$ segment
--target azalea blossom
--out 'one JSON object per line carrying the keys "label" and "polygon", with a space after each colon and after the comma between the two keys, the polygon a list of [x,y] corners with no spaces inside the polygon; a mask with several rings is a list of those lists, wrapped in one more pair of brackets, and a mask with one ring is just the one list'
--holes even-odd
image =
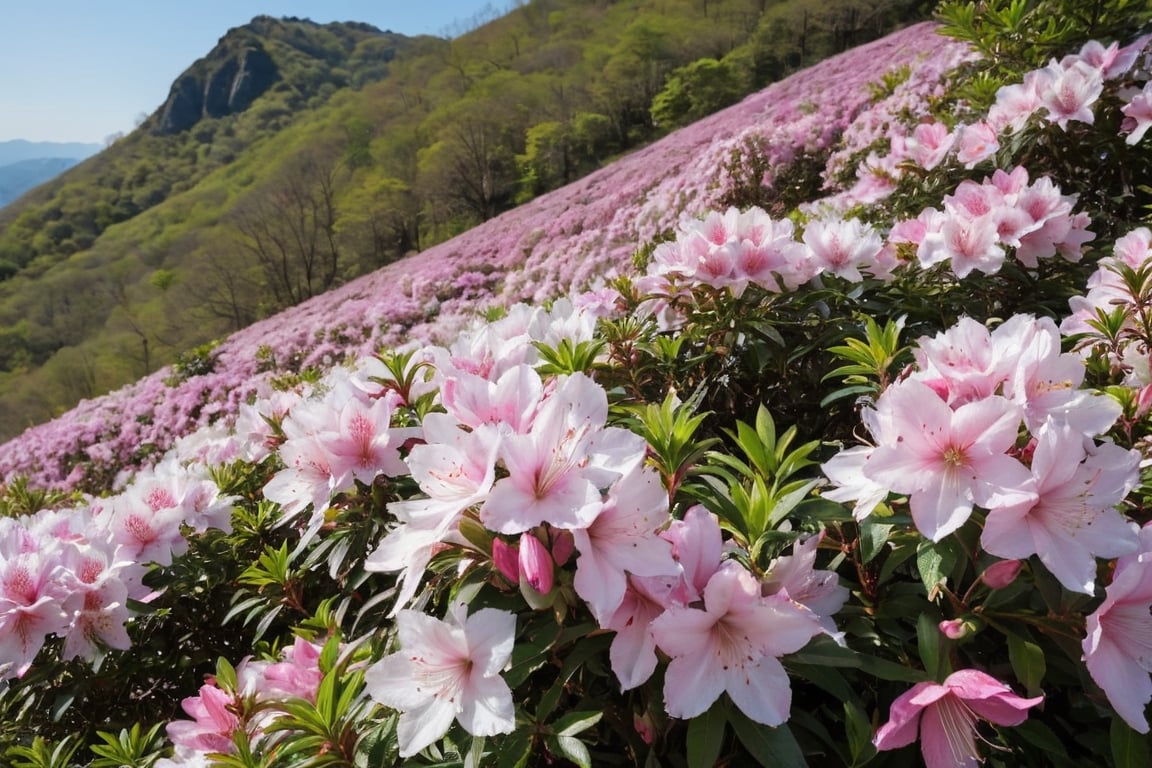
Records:
{"label": "azalea blossom", "polygon": [[402,610],[395,619],[400,649],[379,660],[365,672],[365,690],[376,701],[401,712],[397,728],[400,756],[407,757],[414,755],[441,738],[455,719],[473,736],[488,736],[511,732],[515,727],[511,690],[499,675],[510,659],[514,641],[516,620],[513,614],[493,608],[484,608],[466,616],[463,604],[457,604],[443,621],[418,611]]}
{"label": "azalea blossom", "polygon": [[1066,130],[1068,121],[1077,121],[1090,124],[1094,122],[1094,114],[1091,108],[1103,91],[1103,79],[1101,71],[1082,61],[1071,61],[1067,67],[1054,62],[1042,70],[1037,88],[1041,103],[1048,110],[1048,119]]}
{"label": "azalea blossom", "polygon": [[875,408],[882,413],[881,421],[890,425],[885,431],[884,440],[868,458],[863,471],[868,478],[896,492],[910,494],[910,511],[919,531],[935,542],[959,528],[968,518],[975,503],[987,508],[1026,501],[1034,494],[1023,489],[1030,477],[1028,470],[1006,452],[1014,445],[1020,424],[1019,407],[996,394],[952,410],[931,387],[914,379],[890,387],[878,400]]}
{"label": "azalea blossom", "polygon": [[480,521],[490,529],[503,534],[518,534],[545,523],[559,528],[572,529],[586,527],[597,515],[602,498],[601,490],[644,459],[646,447],[643,439],[624,429],[605,427],[608,407],[606,391],[586,375],[578,373],[563,378],[540,406],[531,431],[527,434],[509,435],[503,439],[498,453],[509,475],[497,480],[479,511]]}
{"label": "azalea blossom", "polygon": [[848,600],[851,591],[839,584],[839,578],[835,571],[816,570],[814,566],[818,546],[825,536],[823,532],[798,540],[793,545],[792,554],[778,556],[771,562],[763,579],[761,591],[764,595],[783,593],[790,599],[812,611],[824,632],[839,640],[843,634],[838,631],[832,618]]}
{"label": "azalea blossom", "polygon": [[1026,487],[1035,493],[1034,498],[1019,504],[1001,507],[989,512],[981,538],[984,550],[999,557],[1020,559],[1035,554],[1068,590],[1091,594],[1096,586],[1096,557],[1115,557],[1132,553],[1138,548],[1137,538],[1122,515],[1115,508],[1138,482],[1140,455],[1136,450],[1127,451],[1112,444],[1097,445],[1087,454],[1084,448],[1084,438],[1069,426],[1049,422],[1040,432],[1032,459],[1032,480]]}
{"label": "azalea blossom", "polygon": [[1144,711],[1152,697],[1152,573],[1152,526],[1145,526],[1141,533],[1141,547],[1138,553],[1119,559],[1113,581],[1108,585],[1104,602],[1087,619],[1087,634],[1082,643],[1085,663],[1093,679],[1103,690],[1118,714],[1136,731],[1146,734],[1150,731]]}
{"label": "azalea blossom", "polygon": [[167,725],[167,735],[178,750],[205,753],[216,753],[231,754],[235,748],[232,738],[234,732],[242,725],[233,708],[234,696],[212,684],[206,684],[200,687],[199,696],[185,698],[180,705],[191,720],[174,720]]}
{"label": "azalea blossom", "polygon": [[875,277],[885,277],[888,270],[879,265],[879,257],[882,247],[881,239],[871,226],[854,219],[814,220],[805,227],[803,242],[809,247],[813,261],[820,270],[852,282],[862,282],[864,271]]}
{"label": "azalea blossom", "polygon": [[1152,125],[1152,80],[1145,83],[1142,90],[1135,93],[1121,111],[1126,117],[1125,125],[1129,134],[1125,140],[1127,144],[1134,145],[1138,144]]}
{"label": "azalea blossom", "polygon": [[574,584],[577,593],[587,602],[595,617],[603,624],[616,610],[624,598],[627,573],[648,577],[677,575],[680,568],[673,558],[671,544],[656,534],[670,519],[667,492],[655,471],[649,467],[629,473],[614,484],[596,516],[586,528],[573,529],[572,534],[579,554]]}
{"label": "azalea blossom", "polygon": [[10,556],[0,555],[0,680],[21,676],[28,670],[43,644],[48,634],[65,634],[70,624],[70,618],[62,603],[67,593],[63,586],[50,576],[57,564],[55,553],[31,551],[15,553]]}
{"label": "azalea blossom", "polygon": [[445,414],[429,413],[422,424],[428,442],[414,446],[406,460],[413,477],[427,497],[394,502],[388,505],[388,511],[398,522],[366,559],[364,564],[367,571],[404,572],[392,613],[399,611],[415,594],[436,546],[452,536],[464,511],[486,499],[494,483],[496,455],[501,438],[495,427],[488,425],[469,431],[459,429],[452,418]]}
{"label": "azalea blossom", "polygon": [[777,657],[800,650],[822,628],[812,614],[782,594],[764,597],[756,577],[731,560],[713,574],[704,590],[704,608],[673,605],[651,623],[651,631],[657,646],[672,658],[665,675],[664,703],[670,716],[689,719],[704,713],[721,694],[727,692],[735,705],[750,719],[769,726],[778,726],[788,719],[791,700],[789,677]]}
{"label": "azalea blossom", "polygon": [[1015,726],[1027,719],[1027,710],[1043,702],[1043,697],[1027,699],[1015,695],[1005,684],[979,670],[966,669],[953,672],[942,683],[920,682],[896,699],[891,706],[889,721],[879,728],[873,741],[878,750],[889,750],[907,746],[919,738],[926,768],[975,768],[983,762],[977,744],[977,723],[982,720],[997,725]]}

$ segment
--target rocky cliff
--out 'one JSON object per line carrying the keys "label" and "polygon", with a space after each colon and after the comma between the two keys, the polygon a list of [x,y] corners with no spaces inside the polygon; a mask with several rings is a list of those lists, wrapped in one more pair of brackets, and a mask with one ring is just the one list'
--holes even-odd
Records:
{"label": "rocky cliff", "polygon": [[261,44],[253,42],[241,50],[213,59],[209,58],[208,65],[199,71],[189,70],[176,80],[161,111],[158,131],[165,134],[176,133],[191,127],[205,117],[221,117],[242,111],[281,77],[275,62]]}
{"label": "rocky cliff", "polygon": [[[170,135],[189,129],[206,118],[218,118],[243,112],[279,81],[291,82],[292,90],[306,96],[327,82],[341,88],[349,57],[364,55],[358,48],[367,39],[385,38],[394,45],[403,38],[362,23],[336,23],[321,25],[305,19],[258,16],[251,23],[230,30],[207,56],[197,61],[173,83],[167,100],[152,118],[152,130],[159,135]],[[395,50],[387,46],[385,57],[390,59]]]}

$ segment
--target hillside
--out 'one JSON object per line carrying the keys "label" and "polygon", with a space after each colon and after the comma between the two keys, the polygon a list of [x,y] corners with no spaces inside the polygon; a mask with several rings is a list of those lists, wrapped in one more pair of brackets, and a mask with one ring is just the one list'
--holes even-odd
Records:
{"label": "hillside", "polygon": [[847,0],[817,5],[809,0],[617,3],[536,0],[454,40],[409,39],[356,24],[318,25],[306,20],[260,18],[223,36],[217,48],[178,79],[168,100],[133,133],[0,213],[0,437],[5,437],[187,356],[197,348],[411,253],[419,252],[577,178],[807,64],[926,15],[929,3]]}
{"label": "hillside", "polygon": [[[163,369],[106,396],[86,400],[63,417],[35,427],[0,448],[0,473],[27,475],[37,485],[98,487],[126,467],[150,460],[187,432],[237,412],[243,402],[278,376],[331,366],[347,355],[372,353],[379,345],[449,339],[482,312],[523,300],[542,301],[569,289],[594,285],[613,274],[626,273],[638,245],[672,229],[681,217],[753,198],[791,204],[819,191],[831,146],[846,131],[856,151],[865,150],[873,138],[869,123],[853,126],[854,117],[885,91],[873,88],[887,77],[894,90],[885,101],[893,108],[925,98],[937,88],[941,75],[967,54],[964,47],[938,39],[930,24],[920,24],[807,69],[629,155],[580,180],[538,198],[453,238],[245,328],[173,369]],[[770,179],[742,175],[739,168],[788,167],[793,171]]]}

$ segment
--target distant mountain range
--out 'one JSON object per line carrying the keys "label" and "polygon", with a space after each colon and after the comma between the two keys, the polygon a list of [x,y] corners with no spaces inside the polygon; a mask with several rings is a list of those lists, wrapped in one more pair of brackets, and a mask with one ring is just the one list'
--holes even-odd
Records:
{"label": "distant mountain range", "polygon": [[59,142],[38,142],[19,139],[0,142],[0,207],[7,205],[29,190],[51,179],[101,150],[101,145],[93,143]]}

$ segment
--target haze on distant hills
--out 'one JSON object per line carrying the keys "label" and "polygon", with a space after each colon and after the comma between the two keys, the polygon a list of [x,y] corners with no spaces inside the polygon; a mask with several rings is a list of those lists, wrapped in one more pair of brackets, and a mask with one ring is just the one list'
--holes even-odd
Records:
{"label": "haze on distant hills", "polygon": [[0,207],[7,205],[32,188],[51,179],[100,150],[100,144],[47,142],[37,142],[25,140],[0,141]]}
{"label": "haze on distant hills", "polygon": [[781,0],[666,0],[658,13],[633,4],[579,0],[532,0],[454,40],[394,35],[364,24],[261,17],[233,30],[174,82],[168,100],[129,135],[0,211],[0,440],[174,361],[195,359],[198,347],[390,262],[422,251],[730,103],[804,66],[927,16],[932,3],[921,0]]}

